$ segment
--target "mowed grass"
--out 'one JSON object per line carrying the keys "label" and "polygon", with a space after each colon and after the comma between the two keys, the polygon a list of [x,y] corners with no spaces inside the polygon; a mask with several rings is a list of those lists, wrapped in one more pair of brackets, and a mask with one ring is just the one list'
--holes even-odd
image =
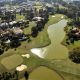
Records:
{"label": "mowed grass", "polygon": [[1,63],[6,69],[10,70],[17,67],[19,65],[23,62],[23,60],[21,56],[16,54],[3,58],[1,61]]}

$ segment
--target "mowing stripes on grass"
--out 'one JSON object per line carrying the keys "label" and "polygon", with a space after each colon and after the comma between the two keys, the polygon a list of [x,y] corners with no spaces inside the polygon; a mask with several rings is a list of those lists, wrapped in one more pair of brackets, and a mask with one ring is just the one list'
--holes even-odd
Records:
{"label": "mowing stripes on grass", "polygon": [[1,63],[6,69],[10,70],[14,68],[15,68],[23,62],[23,60],[21,56],[16,54],[12,55],[8,57],[3,58],[1,61]]}

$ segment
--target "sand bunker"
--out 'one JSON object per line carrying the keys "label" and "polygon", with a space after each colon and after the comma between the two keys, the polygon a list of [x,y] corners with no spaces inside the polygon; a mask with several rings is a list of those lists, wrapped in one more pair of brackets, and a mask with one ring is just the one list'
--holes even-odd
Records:
{"label": "sand bunker", "polygon": [[22,55],[22,57],[30,58],[30,54],[24,54],[26,55]]}
{"label": "sand bunker", "polygon": [[44,54],[46,50],[47,49],[37,48],[33,48],[35,49],[31,49],[31,52],[41,58],[44,58]]}
{"label": "sand bunker", "polygon": [[65,18],[63,17],[65,16],[61,16],[61,19]]}
{"label": "sand bunker", "polygon": [[54,17],[56,16],[51,16]]}
{"label": "sand bunker", "polygon": [[22,65],[17,67],[16,70],[18,71],[22,71],[28,68],[27,67],[27,66],[22,64]]}

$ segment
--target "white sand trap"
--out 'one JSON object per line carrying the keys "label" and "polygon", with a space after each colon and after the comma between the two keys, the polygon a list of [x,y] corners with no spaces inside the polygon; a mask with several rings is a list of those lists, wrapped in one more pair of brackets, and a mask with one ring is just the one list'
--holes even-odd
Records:
{"label": "white sand trap", "polygon": [[22,71],[28,68],[27,67],[27,66],[22,64],[22,65],[17,67],[16,70],[18,71]]}
{"label": "white sand trap", "polygon": [[57,16],[53,16],[51,17],[55,17]]}
{"label": "white sand trap", "polygon": [[61,16],[61,19],[65,18],[63,17],[65,16]]}
{"label": "white sand trap", "polygon": [[33,48],[35,49],[31,49],[31,52],[41,58],[44,58],[44,56],[46,49],[40,48]]}
{"label": "white sand trap", "polygon": [[30,54],[24,54],[26,55],[22,55],[22,57],[30,58]]}

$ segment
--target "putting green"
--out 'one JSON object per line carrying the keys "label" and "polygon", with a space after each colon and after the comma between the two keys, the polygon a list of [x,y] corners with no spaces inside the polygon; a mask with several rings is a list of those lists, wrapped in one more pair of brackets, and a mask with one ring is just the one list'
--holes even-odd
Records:
{"label": "putting green", "polygon": [[23,62],[23,60],[21,56],[16,54],[12,55],[8,57],[3,58],[1,61],[1,63],[6,69],[10,70],[14,68],[15,68]]}

